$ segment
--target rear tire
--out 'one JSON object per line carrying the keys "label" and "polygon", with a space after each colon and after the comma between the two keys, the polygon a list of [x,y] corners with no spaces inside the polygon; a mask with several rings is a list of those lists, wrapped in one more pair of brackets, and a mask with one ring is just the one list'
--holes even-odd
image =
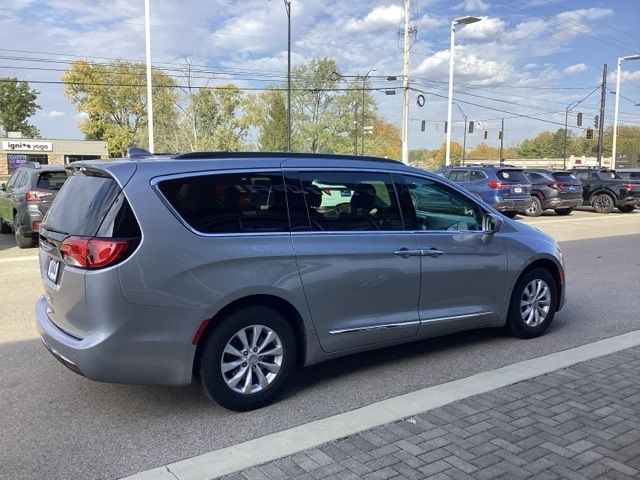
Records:
{"label": "rear tire", "polygon": [[526,216],[533,217],[538,217],[542,214],[543,210],[542,204],[539,198],[535,196],[532,196],[532,201],[529,207],[526,208],[524,212]]}
{"label": "rear tire", "polygon": [[4,219],[0,218],[0,234],[8,234],[12,232],[12,229],[5,223]]}
{"label": "rear tire", "polygon": [[35,237],[25,237],[20,230],[19,225],[15,216],[14,215],[14,220],[13,227],[15,234],[16,243],[19,248],[24,249],[34,247],[36,243]]}
{"label": "rear tire", "polygon": [[565,216],[571,214],[573,210],[573,208],[557,208],[559,209],[555,209],[555,213],[560,216]]}
{"label": "rear tire", "polygon": [[506,216],[508,218],[513,219],[517,216],[518,212],[514,211],[505,211],[501,213]]}
{"label": "rear tire", "polygon": [[[223,319],[219,323],[206,339],[199,364],[200,380],[207,396],[226,408],[237,411],[246,411],[262,407],[270,403],[286,383],[296,364],[297,346],[295,335],[288,321],[276,310],[263,306],[250,306],[232,313]],[[261,329],[256,339],[253,338],[256,331],[254,327]],[[261,352],[273,353],[270,355],[260,355]]]}
{"label": "rear tire", "polygon": [[552,274],[547,269],[540,267],[535,267],[519,278],[513,291],[509,308],[507,324],[512,334],[521,338],[532,338],[540,336],[547,330],[553,320],[558,303],[558,292],[556,282]]}
{"label": "rear tire", "polygon": [[629,213],[635,210],[636,207],[632,205],[628,205],[626,206],[622,206],[618,207],[618,210],[622,213]]}
{"label": "rear tire", "polygon": [[604,193],[598,194],[593,197],[591,203],[594,209],[597,213],[606,214],[610,214],[613,210],[615,205],[614,200],[609,194]]}

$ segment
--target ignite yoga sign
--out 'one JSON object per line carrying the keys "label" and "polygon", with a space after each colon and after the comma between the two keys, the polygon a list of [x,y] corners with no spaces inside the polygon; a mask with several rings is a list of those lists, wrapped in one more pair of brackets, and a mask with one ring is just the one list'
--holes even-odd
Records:
{"label": "ignite yoga sign", "polygon": [[9,140],[2,142],[2,146],[3,150],[8,151],[38,152],[50,152],[53,150],[52,146],[52,142],[39,141],[21,140]]}

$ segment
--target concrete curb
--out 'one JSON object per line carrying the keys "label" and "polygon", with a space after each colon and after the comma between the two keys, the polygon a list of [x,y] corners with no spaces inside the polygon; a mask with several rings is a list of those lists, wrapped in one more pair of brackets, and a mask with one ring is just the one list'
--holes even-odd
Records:
{"label": "concrete curb", "polygon": [[214,451],[130,476],[123,480],[209,480],[312,448],[334,440],[437,408],[456,401],[504,387],[589,360],[640,345],[640,330],[638,330],[548,355],[520,362],[503,367],[381,401],[370,405]]}

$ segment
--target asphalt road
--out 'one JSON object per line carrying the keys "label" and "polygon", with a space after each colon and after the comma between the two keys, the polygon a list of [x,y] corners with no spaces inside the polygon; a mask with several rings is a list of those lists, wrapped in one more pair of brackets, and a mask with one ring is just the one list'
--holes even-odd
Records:
{"label": "asphalt road", "polygon": [[117,478],[355,408],[404,393],[640,328],[640,213],[600,215],[583,210],[563,219],[553,215],[525,220],[554,235],[560,241],[567,260],[568,302],[544,337],[527,341],[514,339],[501,330],[483,330],[404,345],[341,359],[302,370],[281,402],[258,411],[240,414],[227,411],[206,400],[198,388],[169,388],[99,384],[87,380],[65,369],[48,354],[37,338],[33,324],[32,306],[41,289],[35,249],[20,252],[11,245],[12,236],[0,235],[0,479]]}

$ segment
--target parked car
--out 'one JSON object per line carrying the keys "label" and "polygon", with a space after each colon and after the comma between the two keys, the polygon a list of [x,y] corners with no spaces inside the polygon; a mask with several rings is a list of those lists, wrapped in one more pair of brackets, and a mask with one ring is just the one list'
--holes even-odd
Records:
{"label": "parked car", "polygon": [[[40,270],[45,292],[35,305],[36,325],[44,344],[55,357],[72,370],[96,381],[146,384],[187,385],[197,378],[208,396],[230,409],[247,410],[267,404],[288,381],[296,365],[309,365],[353,353],[474,328],[507,326],[514,335],[528,339],[543,334],[564,302],[565,276],[561,250],[551,237],[531,227],[506,218],[469,191],[435,175],[387,159],[330,155],[243,153],[192,153],[157,159],[153,157],[106,162],[78,162],[66,167],[70,176],[41,225]],[[351,191],[348,207],[335,214],[323,202],[335,203],[334,195],[324,195],[320,187]],[[438,198],[437,210],[426,204],[414,199]]]}
{"label": "parked car", "polygon": [[616,169],[616,173],[624,180],[629,180],[635,183],[640,181],[640,168],[627,168],[623,169]]}
{"label": "parked car", "polygon": [[22,166],[13,173],[7,183],[0,185],[0,233],[5,234],[14,232],[18,248],[27,248],[37,245],[39,225],[66,179],[66,174],[63,166],[42,166],[37,163],[33,164],[29,163]]}
{"label": "parked car", "polygon": [[614,171],[603,168],[576,168],[571,172],[582,182],[583,188],[583,205],[588,205],[593,207],[596,212],[601,213],[610,213],[616,206],[621,213],[628,213],[633,211],[637,205],[640,205],[640,185],[636,184],[632,181],[625,180]]}
{"label": "parked car", "polygon": [[555,211],[557,215],[569,215],[575,207],[582,205],[582,184],[571,172],[565,171],[557,171],[546,169],[533,169],[523,171],[532,184],[531,197],[531,203],[528,208],[524,210],[525,215],[533,217],[540,216],[544,210],[551,209]]}
{"label": "parked car", "polygon": [[531,185],[522,169],[490,164],[484,165],[475,165],[448,167],[439,170],[435,173],[459,184],[510,218],[514,218],[518,213],[523,211],[531,205]]}

